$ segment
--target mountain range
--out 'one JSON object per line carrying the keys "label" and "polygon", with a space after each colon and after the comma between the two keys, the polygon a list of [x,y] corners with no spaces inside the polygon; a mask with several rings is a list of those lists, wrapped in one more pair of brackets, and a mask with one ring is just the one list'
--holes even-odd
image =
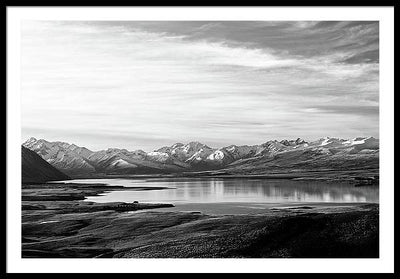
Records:
{"label": "mountain range", "polygon": [[372,137],[360,137],[352,139],[345,139],[326,137],[315,141],[309,142],[299,138],[295,140],[271,140],[259,145],[232,145],[220,148],[213,148],[199,142],[178,143],[160,148],[151,152],[140,150],[129,151],[126,149],[110,148],[106,150],[94,151],[76,145],[58,141],[54,142],[32,138],[23,143],[23,146],[35,152],[50,164],[59,170],[72,177],[77,177],[106,174],[147,174],[193,172],[215,170],[221,170],[226,173],[239,174],[262,174],[299,171],[363,169],[368,168],[379,168],[379,140]]}
{"label": "mountain range", "polygon": [[22,170],[22,183],[41,183],[49,181],[64,180],[70,179],[69,177],[51,165],[42,158],[36,153],[22,146],[21,152]]}

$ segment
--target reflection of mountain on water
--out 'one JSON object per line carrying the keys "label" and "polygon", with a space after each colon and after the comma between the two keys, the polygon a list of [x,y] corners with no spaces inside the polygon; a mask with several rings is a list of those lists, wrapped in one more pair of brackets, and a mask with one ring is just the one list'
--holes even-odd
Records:
{"label": "reflection of mountain on water", "polygon": [[[211,203],[230,202],[379,202],[379,190],[377,186],[356,187],[350,184],[346,184],[319,182],[311,182],[288,180],[223,179],[187,179],[185,180],[151,180],[135,181],[134,186],[159,187],[168,187],[168,189],[148,191],[125,191],[123,192],[115,191],[105,194],[104,196],[91,198],[90,200],[99,202],[112,201],[123,201],[128,202],[136,200],[159,202],[173,202],[177,201],[187,203],[200,203],[207,202]],[[127,180],[126,185],[132,185],[132,180]],[[118,185],[124,185],[123,179],[121,179]],[[100,179],[97,183],[101,183]]]}
{"label": "reflection of mountain on water", "polygon": [[331,184],[315,182],[282,181],[260,181],[244,180],[242,181],[221,181],[220,187],[223,187],[224,194],[229,195],[261,195],[269,198],[270,199],[283,199],[291,201],[321,201],[344,202],[355,202],[378,201],[378,187],[369,187],[357,188],[352,185],[342,184]]}
{"label": "reflection of mountain on water", "polygon": [[213,180],[186,181],[182,182],[175,182],[174,185],[177,189],[176,193],[170,193],[170,195],[176,195],[182,198],[186,197],[191,198],[206,198],[211,195],[216,200],[230,198],[235,198],[256,197],[258,201],[262,197],[267,200],[279,201],[281,200],[292,201],[339,202],[357,202],[378,201],[378,191],[377,187],[369,187],[357,188],[352,185],[342,184],[331,184],[316,182],[303,182],[293,181],[248,180],[243,179],[233,180],[211,179]]}

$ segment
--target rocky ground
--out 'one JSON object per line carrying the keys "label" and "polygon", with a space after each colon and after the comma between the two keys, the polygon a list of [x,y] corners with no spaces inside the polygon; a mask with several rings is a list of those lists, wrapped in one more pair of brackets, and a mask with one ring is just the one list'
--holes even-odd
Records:
{"label": "rocky ground", "polygon": [[292,207],[282,206],[273,208],[261,214],[251,215],[208,215],[197,212],[163,212],[149,209],[174,206],[169,204],[115,203],[98,204],[84,201],[84,197],[122,188],[97,185],[55,184],[23,185],[22,196],[22,256],[26,258],[33,257],[37,258],[118,257],[141,258],[166,258],[265,257],[333,258],[338,257],[352,258],[379,257],[379,206],[375,204],[351,205],[335,207],[312,207],[304,206]]}

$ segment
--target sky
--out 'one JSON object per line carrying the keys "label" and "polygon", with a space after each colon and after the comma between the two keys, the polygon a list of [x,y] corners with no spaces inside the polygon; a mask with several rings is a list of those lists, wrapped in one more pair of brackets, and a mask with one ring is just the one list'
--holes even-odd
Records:
{"label": "sky", "polygon": [[215,148],[229,145],[258,144],[273,140],[304,138],[309,141],[328,136],[348,139],[360,136],[379,136],[379,22],[289,21],[124,21],[23,21],[21,33],[21,77],[22,141],[32,137],[55,141],[63,141],[83,146],[95,151],[112,147],[150,151],[179,142],[198,141]]}

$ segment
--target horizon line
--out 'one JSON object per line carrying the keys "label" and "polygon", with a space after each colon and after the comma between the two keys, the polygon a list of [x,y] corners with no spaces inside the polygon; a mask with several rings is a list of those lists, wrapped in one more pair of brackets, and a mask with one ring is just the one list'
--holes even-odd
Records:
{"label": "horizon line", "polygon": [[369,136],[361,136],[350,138],[344,138],[328,136],[323,137],[313,140],[306,140],[303,138],[298,137],[294,139],[285,138],[280,140],[274,139],[268,140],[264,142],[257,144],[244,144],[240,145],[232,144],[220,147],[212,147],[202,142],[194,140],[185,143],[181,142],[176,142],[169,145],[164,145],[160,147],[156,147],[151,151],[146,151],[142,149],[138,149],[128,150],[127,148],[113,147],[109,147],[106,149],[93,150],[84,146],[79,145],[73,142],[72,143],[64,141],[59,140],[53,141],[49,141],[45,139],[41,138],[37,138],[33,136],[31,136],[20,144],[22,145],[32,139],[36,141],[43,140],[50,143],[65,143],[70,145],[74,145],[78,147],[87,149],[93,152],[105,151],[111,149],[115,149],[126,150],[130,152],[135,151],[143,151],[147,153],[152,152],[158,149],[165,147],[170,147],[177,144],[182,144],[184,145],[192,143],[199,143],[207,146],[213,149],[220,149],[234,145],[239,146],[249,146],[260,145],[272,141],[281,142],[285,140],[290,141],[295,141],[299,139],[305,141],[305,143],[309,143],[317,141],[323,139],[331,139],[348,140],[360,138],[373,138],[379,140],[379,137]]}

